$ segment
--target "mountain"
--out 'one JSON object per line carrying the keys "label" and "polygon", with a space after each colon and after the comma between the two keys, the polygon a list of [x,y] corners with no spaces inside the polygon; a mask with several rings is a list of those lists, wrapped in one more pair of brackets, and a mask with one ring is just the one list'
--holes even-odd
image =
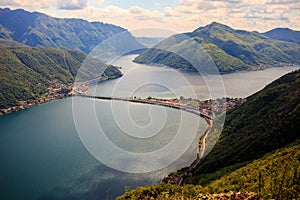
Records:
{"label": "mountain", "polygon": [[6,47],[13,46],[24,46],[22,47],[26,46],[26,45],[15,41],[10,39],[4,39],[0,38],[0,46],[8,46]]}
{"label": "mountain", "polygon": [[[282,77],[268,85],[264,89],[249,97],[245,103],[228,112],[227,111],[224,127],[220,122],[225,115],[220,115],[214,120],[214,124],[209,135],[206,140],[206,149],[208,149],[215,137],[220,136],[217,142],[209,154],[201,160],[199,164],[189,175],[184,177],[184,184],[182,187],[178,186],[167,186],[163,183],[158,185],[144,188],[138,188],[123,195],[120,199],[126,199],[134,198],[139,195],[146,197],[141,199],[145,199],[162,195],[169,195],[166,199],[174,197],[178,198],[178,191],[190,196],[187,198],[195,198],[202,193],[216,193],[232,191],[236,192],[243,191],[250,191],[258,194],[265,199],[295,199],[299,198],[300,192],[299,188],[300,166],[299,154],[300,142],[300,128],[299,124],[300,116],[300,69]],[[173,187],[170,191],[169,187]]]}
{"label": "mountain", "polygon": [[[85,66],[84,62],[86,55],[80,51],[68,50],[60,50],[51,48],[41,47],[34,48],[30,47],[0,47],[0,109],[16,106],[20,105],[20,101],[34,100],[42,96],[49,91],[50,87],[54,92],[56,89],[69,88],[64,92],[68,93],[76,77],[78,71],[81,66]],[[80,74],[81,81],[87,80],[102,76],[106,76],[112,78],[121,76],[121,73],[117,67],[105,64],[97,59],[89,58],[89,62],[93,64],[85,68],[81,69]],[[101,69],[106,69],[103,75],[100,73]]]}
{"label": "mountain", "polygon": [[[208,57],[206,54],[208,53],[213,62],[214,62],[221,73],[226,73],[245,70],[254,70],[264,68],[270,66],[293,64],[300,64],[300,46],[299,44],[276,40],[270,38],[257,32],[251,32],[240,30],[235,30],[225,25],[214,22],[212,24],[199,28],[192,32],[183,34],[175,35],[170,37],[136,57],[134,61],[138,63],[153,64],[161,64],[182,70],[195,72],[197,67],[202,72],[211,72],[211,67],[207,61]],[[195,62],[197,66],[193,66]]]}
{"label": "mountain", "polygon": [[264,33],[263,34],[268,37],[276,40],[280,40],[284,41],[297,43],[300,44],[300,31],[295,31],[288,28],[277,28],[275,29],[274,29]]}
{"label": "mountain", "polygon": [[127,30],[115,25],[100,23],[102,22],[90,22],[80,19],[64,19],[54,18],[41,13],[35,12],[31,13],[21,9],[15,10],[11,10],[7,8],[3,9],[0,8],[0,38],[4,39],[8,39],[34,47],[41,46],[72,50],[80,50],[86,53],[90,53],[92,49],[107,39],[112,37],[116,37],[120,34],[127,39],[120,45],[126,46],[130,49],[140,49],[145,47],[135,40],[135,39]]}
{"label": "mountain", "polygon": [[229,172],[229,171],[242,166],[250,162],[263,156],[268,153],[285,146],[293,142],[300,137],[299,133],[300,129],[298,122],[300,118],[300,92],[299,83],[300,84],[300,70],[285,75],[269,85],[259,92],[247,98],[247,102],[227,113],[223,129],[218,121],[221,117],[217,118],[214,123],[213,131],[207,139],[207,143],[222,130],[219,140],[208,155],[201,161],[194,172],[195,176],[191,182],[205,184],[218,177],[221,173],[215,173],[218,171]]}

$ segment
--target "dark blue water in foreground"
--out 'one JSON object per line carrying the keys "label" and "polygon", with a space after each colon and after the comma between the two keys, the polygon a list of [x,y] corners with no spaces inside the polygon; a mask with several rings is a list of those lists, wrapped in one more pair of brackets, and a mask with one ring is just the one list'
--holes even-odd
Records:
{"label": "dark blue water in foreground", "polygon": [[[0,158],[1,162],[0,179],[0,189],[1,199],[42,199],[53,198],[72,199],[77,198],[81,199],[85,198],[92,199],[104,199],[107,192],[111,199],[123,193],[125,186],[131,186],[133,188],[139,185],[148,185],[156,183],[173,170],[183,167],[191,163],[195,157],[196,152],[197,140],[184,156],[177,162],[167,168],[155,172],[139,174],[133,174],[121,172],[111,169],[102,164],[91,156],[82,144],[77,133],[73,120],[72,111],[72,98],[70,98],[41,105],[28,110],[23,111],[0,117]],[[121,131],[116,127],[111,119],[111,113],[109,102],[98,101],[96,104],[100,120],[107,128],[109,127],[112,134]],[[160,141],[164,138],[169,141],[173,136],[179,122],[180,111],[172,109],[166,109],[170,119],[166,124],[164,130],[162,130]],[[133,113],[139,119],[139,123],[147,122],[148,118],[145,116],[147,109]],[[183,113],[192,122],[198,123],[199,117],[189,113]],[[204,120],[200,119],[199,136],[203,132],[206,126]],[[118,143],[124,147],[127,145],[129,150],[134,145],[127,141]],[[136,109],[133,104],[133,110],[137,110],[145,106],[137,105]],[[90,100],[88,99],[77,98],[83,103]],[[102,116],[102,112],[106,114],[106,118]],[[134,164],[130,162],[126,164]]]}

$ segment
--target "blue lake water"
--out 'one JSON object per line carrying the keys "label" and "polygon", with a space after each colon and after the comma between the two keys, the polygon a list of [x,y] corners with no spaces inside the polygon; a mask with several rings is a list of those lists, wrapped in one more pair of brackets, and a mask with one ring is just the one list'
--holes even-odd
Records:
{"label": "blue lake water", "polygon": [[[153,172],[143,173],[127,173],[111,169],[94,158],[85,147],[76,129],[72,108],[72,103],[77,102],[77,111],[82,112],[82,121],[88,125],[90,121],[86,106],[93,100],[77,97],[73,97],[44,104],[32,108],[0,117],[0,187],[1,199],[104,199],[108,196],[111,200],[124,192],[125,186],[135,187],[142,185],[149,185],[157,183],[169,173],[182,167],[189,165],[196,157],[198,139],[206,127],[205,121],[197,116],[192,114],[168,108],[163,108],[163,112],[167,117],[162,129],[157,131],[159,133],[149,142],[132,138],[125,134],[123,130],[115,121],[115,114],[109,101],[93,101],[95,113],[100,124],[110,140],[122,149],[141,152],[153,151],[167,145],[170,140],[175,137],[181,120],[185,118],[188,122],[183,131],[187,133],[194,131],[194,126],[197,125],[197,134],[188,150],[175,162],[165,168]],[[129,75],[119,79],[105,82],[93,88],[98,94],[111,95],[113,90],[115,96],[143,96],[174,97],[179,94],[187,97],[191,95],[186,85],[181,84],[178,74],[169,69],[135,64],[131,62],[132,56],[124,56],[115,63],[123,67],[123,71]],[[271,68],[264,71],[238,73],[227,75],[223,75],[224,85],[228,96],[237,97],[245,97],[257,91],[273,80],[295,68],[289,67],[287,68]],[[122,102],[113,102],[116,108],[128,107],[130,115],[134,123],[145,128],[160,112],[156,113],[156,106],[137,104],[126,104]],[[206,87],[197,75],[190,74],[183,74],[199,97],[204,99],[210,97]],[[139,168],[133,160],[124,160],[121,165]],[[94,132],[93,127],[87,126],[87,131]],[[139,136],[140,132],[134,132],[134,135]],[[125,112],[120,109],[119,112]]]}
{"label": "blue lake water", "polygon": [[[212,97],[209,91],[209,89],[217,91],[219,89],[221,93],[213,95],[216,97],[223,97],[224,93],[228,97],[247,97],[264,88],[268,84],[287,73],[300,68],[300,66],[286,67],[275,67],[260,71],[240,72],[222,75],[208,75],[202,76],[198,74],[190,73],[182,73],[170,68],[164,67],[151,66],[134,63],[132,61],[136,55],[128,55],[120,58],[113,63],[114,65],[121,66],[124,73],[123,77],[119,79],[107,81],[101,84],[101,87],[97,86],[92,87],[90,92],[93,93],[110,96],[118,96],[127,97],[132,96],[149,97],[147,96],[166,98],[172,98],[180,96],[189,97],[193,97],[194,93],[196,94],[198,99],[208,99]],[[220,77],[222,78],[222,84],[213,84],[215,79]],[[223,88],[225,89],[225,93],[220,90]],[[205,83],[213,83],[209,85]]]}
{"label": "blue lake water", "polygon": [[[56,198],[71,199],[76,198],[101,199],[105,198],[107,191],[111,198],[124,192],[125,186],[135,187],[139,185],[148,185],[156,183],[173,170],[183,167],[191,163],[195,157],[197,149],[197,142],[196,138],[192,146],[181,159],[164,169],[155,172],[136,174],[126,173],[114,170],[107,167],[97,160],[86,150],[81,141],[76,130],[72,114],[72,97],[38,106],[28,110],[22,111],[1,117],[0,120],[1,133],[0,138],[0,157],[1,161],[0,180],[1,199],[19,199]],[[128,150],[137,146],[124,136],[120,142],[118,134],[122,132],[113,122],[109,102],[101,101],[97,101],[96,106],[100,123],[104,124],[103,128],[109,130],[109,138],[120,146]],[[191,126],[199,121],[199,117],[189,113],[181,113],[181,111],[167,108],[166,111],[169,118],[159,136],[152,144],[144,143],[143,146],[148,144],[150,149],[156,144],[159,148],[167,143],[175,135],[180,119],[177,117],[183,115],[190,120]],[[139,123],[147,123],[148,119],[146,111],[147,105],[132,105],[132,110],[140,110],[133,114],[139,118]],[[204,120],[200,120],[200,124],[198,138],[204,130],[206,126]],[[78,109],[85,109],[84,102],[90,99],[78,98],[76,100],[81,102],[83,107]],[[129,161],[122,164],[136,164]],[[189,132],[188,128],[184,130]]]}

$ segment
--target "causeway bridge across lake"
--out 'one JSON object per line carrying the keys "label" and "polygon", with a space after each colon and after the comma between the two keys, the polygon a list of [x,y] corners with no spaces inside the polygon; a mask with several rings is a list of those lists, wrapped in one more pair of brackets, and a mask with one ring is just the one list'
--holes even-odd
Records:
{"label": "causeway bridge across lake", "polygon": [[94,80],[89,81],[91,82],[85,82],[78,85],[77,87],[73,88],[76,95],[81,97],[113,101],[111,100],[122,101],[137,103],[156,105],[161,106],[168,107],[185,111],[196,115],[202,117],[206,120],[208,126],[204,133],[201,137],[200,140],[201,146],[197,152],[197,156],[195,160],[187,169],[170,179],[172,180],[165,180],[164,178],[163,182],[165,181],[174,184],[181,185],[183,180],[183,177],[192,173],[192,170],[196,168],[204,154],[206,145],[206,138],[208,135],[212,127],[213,123],[213,116],[201,111],[198,106],[191,106],[183,104],[179,102],[174,102],[164,99],[148,98],[144,99],[140,98],[119,97],[92,95],[87,94],[78,88],[86,85],[87,84],[94,82]]}
{"label": "causeway bridge across lake", "polygon": [[192,108],[189,106],[183,105],[179,103],[176,103],[160,99],[152,98],[140,99],[142,98],[131,98],[119,97],[105,96],[91,95],[79,93],[77,96],[96,99],[107,100],[125,101],[129,102],[147,104],[156,105],[173,108],[176,109],[185,110],[183,111],[189,112],[204,118],[207,120],[212,120],[213,118],[214,117],[206,113],[202,112],[198,109]]}

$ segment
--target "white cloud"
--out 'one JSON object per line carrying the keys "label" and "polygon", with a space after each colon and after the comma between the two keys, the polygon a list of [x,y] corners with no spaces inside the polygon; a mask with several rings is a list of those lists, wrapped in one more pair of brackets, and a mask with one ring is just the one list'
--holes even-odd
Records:
{"label": "white cloud", "polygon": [[130,8],[129,11],[130,13],[135,14],[142,14],[143,13],[143,9],[141,7],[137,6],[134,6]]}
{"label": "white cloud", "polygon": [[54,9],[73,10],[82,9],[86,8],[88,5],[88,0],[0,0],[0,5],[3,6],[10,6],[14,8],[15,7],[27,9],[30,11],[34,11],[42,9],[50,9],[48,8]]}
{"label": "white cloud", "polygon": [[268,0],[267,3],[268,4],[288,4],[299,3],[299,0]]}
{"label": "white cloud", "polygon": [[21,7],[33,11],[40,11],[56,17],[67,17],[82,18],[91,21],[100,21],[115,24],[121,26],[130,30],[153,27],[157,28],[174,30],[176,32],[184,32],[191,31],[200,26],[204,26],[211,22],[216,21],[223,23],[238,29],[255,30],[262,32],[277,27],[288,27],[300,30],[299,16],[300,16],[300,0],[179,0],[178,6],[166,7],[160,11],[153,10],[138,6],[133,6],[127,9],[112,5],[104,7],[95,6],[103,3],[103,0],[75,0],[70,0],[66,1],[62,0],[0,0],[1,5],[12,7]]}
{"label": "white cloud", "polygon": [[57,0],[58,4],[57,2],[57,7],[58,9],[69,10],[80,10],[86,8],[88,3],[88,0]]}
{"label": "white cloud", "polygon": [[15,2],[12,0],[0,0],[0,5],[5,6],[18,6],[17,2]]}
{"label": "white cloud", "polygon": [[94,3],[98,5],[100,5],[105,1],[103,0],[93,0]]}
{"label": "white cloud", "polygon": [[27,9],[31,11],[33,10],[46,9],[44,8],[55,7],[56,9],[57,5],[57,0],[38,0],[40,1],[34,0],[10,0],[8,4],[7,1],[8,0],[0,0],[0,4],[3,6],[12,6],[13,9],[15,7]]}

